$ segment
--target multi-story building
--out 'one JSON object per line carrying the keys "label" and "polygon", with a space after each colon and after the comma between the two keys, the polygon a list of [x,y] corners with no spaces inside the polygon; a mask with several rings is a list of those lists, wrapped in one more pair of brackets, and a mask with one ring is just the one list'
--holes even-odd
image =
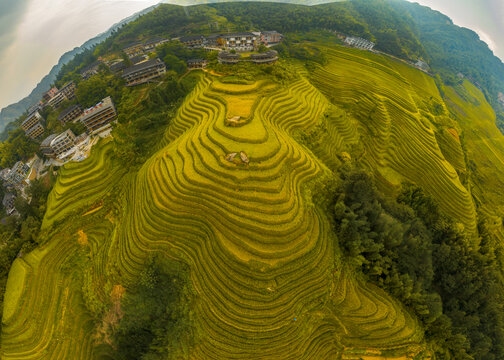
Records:
{"label": "multi-story building", "polygon": [[239,54],[234,54],[227,51],[220,51],[218,55],[218,62],[224,64],[236,64],[240,62],[241,62],[241,55]]}
{"label": "multi-story building", "polygon": [[75,136],[73,132],[69,129],[58,135],[51,141],[50,146],[54,152],[55,156],[59,156],[74,147]]}
{"label": "multi-story building", "polygon": [[136,64],[149,60],[149,57],[146,55],[137,55],[139,56],[135,56],[131,58],[130,57],[130,61],[132,65],[136,65]]}
{"label": "multi-story building", "polygon": [[47,157],[54,157],[55,155],[55,153],[51,145],[52,140],[58,135],[56,134],[51,134],[42,141],[40,146],[40,150],[43,155]]}
{"label": "multi-story building", "polygon": [[49,100],[48,105],[52,107],[53,109],[57,109],[63,102],[67,100],[67,99],[63,93],[62,92],[58,92],[56,95]]}
{"label": "multi-story building", "polygon": [[62,93],[65,97],[66,99],[71,100],[75,98],[75,94],[76,86],[74,82],[72,81],[71,81],[67,83],[59,90],[59,93]]}
{"label": "multi-story building", "polygon": [[9,168],[5,168],[0,171],[0,180],[5,181],[6,181],[8,176],[10,172],[10,169]]}
{"label": "multi-story building", "polygon": [[184,45],[191,48],[203,47],[204,46],[206,42],[206,38],[202,35],[192,35],[188,36],[184,36],[178,39]]}
{"label": "multi-story building", "polygon": [[263,53],[253,54],[250,55],[250,61],[257,64],[267,64],[276,62],[278,59],[278,52],[274,50],[270,50]]}
{"label": "multi-story building", "polygon": [[80,119],[80,120],[86,128],[88,133],[92,135],[100,132],[110,127],[110,123],[115,120],[117,116],[115,107],[111,98],[107,97],[93,107],[85,110]]}
{"label": "multi-story building", "polygon": [[170,41],[170,39],[166,38],[154,38],[147,41],[143,44],[143,50],[145,51],[149,51],[153,50],[158,46]]}
{"label": "multi-story building", "polygon": [[276,31],[263,31],[265,32],[261,32],[260,37],[261,41],[264,45],[269,46],[277,44],[281,42],[284,36]]}
{"label": "multi-story building", "polygon": [[28,112],[28,115],[30,115],[38,111],[41,111],[43,109],[43,105],[42,102],[38,102],[30,107],[27,112]]}
{"label": "multi-story building", "polygon": [[43,122],[43,118],[37,110],[36,112],[27,117],[23,122],[22,121],[21,127],[25,132],[26,136],[30,137],[30,138],[34,139],[38,137],[44,132],[44,128],[41,123],[42,120]]}
{"label": "multi-story building", "polygon": [[27,131],[26,132],[26,136],[32,139],[36,139],[41,136],[44,132],[45,129],[44,128],[41,123],[36,123],[34,126]]}
{"label": "multi-story building", "polygon": [[374,43],[365,39],[359,37],[349,36],[345,38],[345,43],[346,43],[351,46],[361,49],[368,50],[372,50],[375,45]]}
{"label": "multi-story building", "polygon": [[59,114],[58,119],[63,125],[71,121],[73,121],[82,115],[83,111],[81,107],[78,105],[71,105],[64,110]]}
{"label": "multi-story building", "polygon": [[132,43],[123,48],[124,53],[125,53],[130,57],[139,56],[137,55],[143,54],[143,50],[144,44],[141,42],[136,42]]}
{"label": "multi-story building", "polygon": [[110,65],[109,68],[112,72],[117,73],[121,72],[125,69],[127,68],[127,67],[124,61],[120,60],[122,61],[118,61]]}
{"label": "multi-story building", "polygon": [[42,96],[44,101],[47,102],[53,97],[55,96],[58,91],[58,90],[55,86],[48,91],[43,94],[43,96]]}
{"label": "multi-story building", "polygon": [[220,35],[218,34],[214,34],[206,37],[204,44],[205,47],[212,48],[214,49],[219,47],[219,45],[218,40]]}
{"label": "multi-story building", "polygon": [[191,60],[187,60],[187,67],[190,69],[198,69],[205,68],[208,62],[206,61],[208,60],[200,59],[189,59]]}
{"label": "multi-story building", "polygon": [[98,74],[99,70],[99,66],[103,63],[99,60],[87,66],[80,70],[80,74],[82,78],[86,80],[90,78],[92,76]]}
{"label": "multi-story building", "polygon": [[142,84],[147,82],[153,79],[161,76],[166,73],[166,67],[164,63],[159,59],[153,59],[132,66],[124,70],[122,76],[126,82],[126,86],[132,86]]}
{"label": "multi-story building", "polygon": [[242,33],[232,33],[220,34],[217,40],[218,45],[227,49],[233,49],[239,51],[251,51],[255,49],[257,45],[258,38],[255,34],[248,32]]}
{"label": "multi-story building", "polygon": [[5,178],[6,185],[9,186],[14,186],[19,184],[25,180],[29,173],[30,169],[30,167],[19,160],[12,168],[8,173]]}

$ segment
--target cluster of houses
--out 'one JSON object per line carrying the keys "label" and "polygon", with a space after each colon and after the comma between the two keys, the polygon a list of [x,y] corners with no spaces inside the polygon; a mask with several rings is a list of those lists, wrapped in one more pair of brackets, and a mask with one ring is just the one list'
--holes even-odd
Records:
{"label": "cluster of houses", "polygon": [[[153,51],[156,47],[168,42],[177,40],[188,48],[202,48],[209,51],[215,50],[220,52],[219,62],[230,64],[242,61],[250,61],[258,64],[271,63],[278,60],[278,54],[272,50],[262,54],[252,54],[248,59],[242,59],[238,56],[230,55],[230,50],[236,52],[257,50],[259,45],[272,46],[282,42],[283,35],[275,31],[228,33],[205,36],[201,35],[193,35],[170,39],[164,38],[157,38],[142,42],[131,43],[122,49],[128,57],[131,64],[128,68],[123,59],[117,59],[106,62],[98,61],[91,64],[80,71],[81,76],[86,79],[98,73],[101,65],[106,65],[113,72],[119,75],[125,80],[126,86],[134,86],[150,82],[164,75],[167,71],[165,63],[157,58],[150,58],[147,54]],[[203,59],[191,59],[186,62],[189,69],[197,69],[206,67],[207,61]]]}
{"label": "cluster of houses", "polygon": [[26,195],[23,190],[30,180],[34,178],[35,173],[30,165],[26,164],[19,160],[12,168],[5,168],[0,171],[0,181],[2,181],[4,186],[7,190],[2,200],[2,204],[8,216],[14,215],[18,215],[14,205],[15,200],[17,197],[16,189],[20,190],[20,192],[26,199]]}
{"label": "cluster of houses", "polygon": [[[70,122],[81,122],[85,127],[87,132],[77,136],[69,129],[57,134],[51,134],[40,142],[40,152],[48,160],[44,163],[37,155],[27,165],[20,160],[10,169],[6,168],[0,171],[0,179],[7,190],[2,202],[7,215],[17,215],[14,205],[17,192],[26,198],[24,191],[30,180],[40,177],[50,164],[60,165],[69,160],[81,161],[85,158],[91,147],[95,142],[92,136],[97,135],[104,136],[110,131],[111,123],[117,119],[116,109],[111,98],[107,97],[93,107],[84,110],[78,105],[73,105],[62,111],[58,118],[63,124]],[[28,136],[35,140],[44,133],[44,119],[37,110],[23,122],[22,127]]]}
{"label": "cluster of houses", "polygon": [[266,31],[262,32],[251,32],[231,33],[215,34],[206,36],[202,35],[194,35],[181,37],[176,39],[186,46],[192,48],[204,48],[210,50],[220,50],[251,51],[256,50],[259,45],[271,46],[279,44],[283,40],[283,35],[275,31]]}
{"label": "cluster of houses", "polygon": [[371,50],[374,48],[375,44],[372,42],[368,40],[359,37],[351,36],[346,36],[344,40],[345,43],[350,46],[364,50]]}

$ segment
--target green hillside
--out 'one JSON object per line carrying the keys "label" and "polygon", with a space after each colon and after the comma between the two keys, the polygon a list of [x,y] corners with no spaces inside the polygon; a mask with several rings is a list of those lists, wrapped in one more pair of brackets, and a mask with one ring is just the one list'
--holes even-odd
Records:
{"label": "green hillside", "polygon": [[[15,259],[10,271],[4,300],[0,345],[0,359],[399,359],[500,359],[504,357],[504,290],[502,272],[504,229],[504,137],[496,127],[496,114],[482,92],[468,81],[452,84],[418,70],[399,59],[341,46],[332,33],[318,32],[311,25],[288,38],[275,65],[242,64],[234,66],[211,63],[208,70],[177,74],[171,71],[161,82],[132,88],[117,88],[109,73],[96,75],[79,89],[97,87],[96,96],[115,95],[120,119],[111,138],[100,140],[86,161],[66,164],[61,168],[47,201],[36,249]],[[157,35],[164,22],[177,18],[180,33],[203,31],[207,17],[240,27],[265,21],[255,17],[260,5],[244,3],[195,7],[184,18],[182,8],[163,6],[124,28],[96,49],[96,55],[115,51],[134,34]],[[398,44],[402,55],[424,53],[412,29],[410,41]],[[82,65],[74,61],[64,68],[58,79],[72,78]],[[301,6],[264,4],[266,10],[287,9],[294,14]],[[252,9],[248,24],[239,12]],[[350,11],[363,11],[358,1]],[[364,32],[382,26],[374,22]],[[238,124],[229,120],[239,115]]]}

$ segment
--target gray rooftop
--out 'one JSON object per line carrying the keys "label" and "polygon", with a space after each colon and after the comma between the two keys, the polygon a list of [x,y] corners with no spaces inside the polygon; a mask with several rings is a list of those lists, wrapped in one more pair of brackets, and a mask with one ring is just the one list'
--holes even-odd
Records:
{"label": "gray rooftop", "polygon": [[58,117],[58,120],[60,120],[70,113],[74,111],[76,109],[80,109],[80,106],[78,105],[73,105],[66,108],[66,109],[62,111]]}
{"label": "gray rooftop", "polygon": [[163,64],[160,59],[154,59],[146,61],[145,62],[134,65],[123,70],[123,76],[125,76],[138,71],[152,67],[161,65]]}
{"label": "gray rooftop", "polygon": [[42,141],[40,146],[42,147],[46,147],[50,146],[51,141],[56,137],[59,135],[55,134],[51,134]]}

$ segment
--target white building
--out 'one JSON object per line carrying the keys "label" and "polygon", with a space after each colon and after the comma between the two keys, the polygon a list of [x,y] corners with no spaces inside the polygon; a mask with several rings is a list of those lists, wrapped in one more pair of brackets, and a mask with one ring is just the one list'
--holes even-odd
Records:
{"label": "white building", "polygon": [[428,64],[424,61],[420,59],[418,59],[418,60],[415,64],[416,67],[424,71],[429,71],[430,68]]}
{"label": "white building", "polygon": [[72,131],[69,129],[62,133],[57,136],[51,141],[50,146],[56,156],[58,157],[62,154],[68,151],[74,147],[75,136]]}
{"label": "white building", "polygon": [[350,37],[346,37],[345,42],[347,44],[354,47],[361,49],[368,50],[372,50],[375,45],[374,43],[365,39],[358,37],[348,36]]}

